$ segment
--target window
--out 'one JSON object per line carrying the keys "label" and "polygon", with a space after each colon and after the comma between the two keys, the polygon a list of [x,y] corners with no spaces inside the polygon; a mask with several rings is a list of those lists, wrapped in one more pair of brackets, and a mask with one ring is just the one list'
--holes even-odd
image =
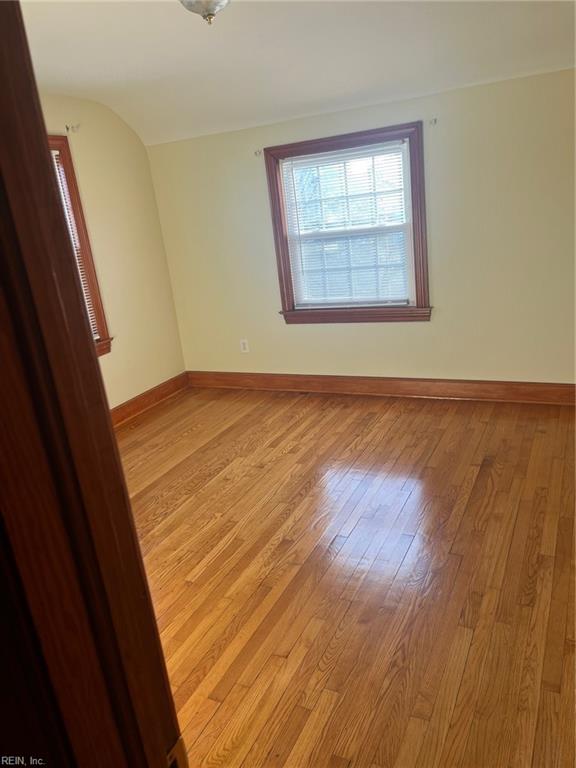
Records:
{"label": "window", "polygon": [[422,122],[264,149],[266,161],[282,302],[282,313],[287,323],[367,322],[429,320],[431,312],[428,295],[422,129]]}
{"label": "window", "polygon": [[90,246],[68,142],[66,136],[48,136],[51,156],[67,225],[79,274],[89,322],[98,355],[103,355],[111,350],[111,341],[108,332]]}

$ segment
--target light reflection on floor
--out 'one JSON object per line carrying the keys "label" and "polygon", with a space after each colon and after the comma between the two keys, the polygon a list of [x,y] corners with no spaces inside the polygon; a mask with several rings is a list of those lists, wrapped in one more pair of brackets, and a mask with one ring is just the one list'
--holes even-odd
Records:
{"label": "light reflection on floor", "polygon": [[[363,463],[328,465],[322,473],[318,483],[319,493],[314,517],[313,528],[323,545],[332,544],[331,553],[334,559],[331,568],[334,578],[349,579],[346,598],[353,599],[355,584],[366,583],[366,574],[370,572],[371,587],[378,590],[378,584],[389,584],[391,569],[400,549],[408,545],[422,521],[422,513],[426,508],[420,480],[395,469],[394,462],[382,462],[367,468]],[[426,559],[426,538],[421,536],[421,541],[415,543],[405,563],[413,565],[412,559],[420,557]]]}

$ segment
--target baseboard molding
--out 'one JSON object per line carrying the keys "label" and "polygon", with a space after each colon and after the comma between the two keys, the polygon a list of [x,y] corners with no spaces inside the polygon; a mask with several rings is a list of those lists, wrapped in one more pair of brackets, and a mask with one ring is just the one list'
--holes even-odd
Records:
{"label": "baseboard molding", "polygon": [[113,425],[118,426],[139,415],[175,394],[181,391],[185,390],[189,387],[188,376],[185,371],[168,380],[111,409],[111,416]]}
{"label": "baseboard molding", "polygon": [[566,405],[575,405],[575,386],[570,384],[436,379],[396,378],[376,377],[253,373],[194,371],[187,371],[188,387],[195,387],[308,392],[314,393],[364,395],[489,401],[500,402]]}
{"label": "baseboard molding", "polygon": [[344,395],[363,395],[420,398],[473,400],[499,402],[545,404],[573,406],[575,402],[575,386],[571,384],[430,379],[287,374],[194,371],[186,371],[111,409],[112,424],[116,427],[132,419],[177,393],[190,388],[217,388],[303,392]]}

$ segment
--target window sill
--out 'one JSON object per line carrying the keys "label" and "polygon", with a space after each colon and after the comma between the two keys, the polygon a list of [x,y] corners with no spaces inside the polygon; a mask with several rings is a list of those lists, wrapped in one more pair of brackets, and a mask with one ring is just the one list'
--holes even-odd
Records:
{"label": "window sill", "polygon": [[111,349],[112,338],[104,338],[106,339],[101,339],[95,342],[97,356],[99,357],[109,353]]}
{"label": "window sill", "polygon": [[430,321],[432,307],[402,306],[392,307],[327,308],[290,310],[281,312],[287,324],[330,323],[377,322],[399,322]]}

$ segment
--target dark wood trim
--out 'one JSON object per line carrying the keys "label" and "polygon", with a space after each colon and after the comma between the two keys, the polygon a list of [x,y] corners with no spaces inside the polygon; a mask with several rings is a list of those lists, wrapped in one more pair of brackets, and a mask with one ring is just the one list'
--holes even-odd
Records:
{"label": "dark wood trim", "polygon": [[[389,322],[424,321],[430,320],[432,310],[429,297],[423,146],[423,121],[417,122],[270,147],[264,149],[282,309],[281,313],[288,324],[303,323]],[[416,305],[408,307],[390,306],[347,308],[331,308],[297,309],[295,305],[280,166],[283,159],[362,146],[401,139],[408,141],[410,148],[410,165],[413,230],[414,268],[416,296]]]}
{"label": "dark wood trim", "polygon": [[168,754],[167,759],[167,768],[184,768],[188,765],[187,758],[187,749],[181,736]]}
{"label": "dark wood trim", "polygon": [[186,371],[168,380],[111,409],[111,413],[112,423],[117,426],[138,416],[163,401],[177,393],[187,389],[188,385],[188,379]]}
{"label": "dark wood trim", "polygon": [[65,175],[77,232],[88,289],[94,312],[99,338],[96,342],[96,350],[99,357],[110,352],[112,339],[109,334],[96,272],[86,223],[68,139],[66,135],[48,135],[48,148],[58,150]]}
{"label": "dark wood trim", "polygon": [[111,348],[112,338],[110,337],[105,339],[99,339],[95,344],[96,352],[98,356],[102,356],[110,352]]}
{"label": "dark wood trim", "polygon": [[[180,735],[157,628],[100,371],[54,174],[19,4],[4,1],[0,5],[0,208],[0,288],[2,364],[0,413],[7,428],[0,428],[0,511],[60,712],[76,765],[155,768],[166,765],[167,755]],[[30,707],[38,705],[33,690],[29,692]]]}
{"label": "dark wood trim", "polygon": [[192,387],[292,391],[316,393],[428,398],[478,400],[499,402],[532,403],[563,405],[575,405],[575,386],[571,384],[547,383],[404,378],[287,374],[197,371],[188,371],[188,385]]}
{"label": "dark wood trim", "polygon": [[280,294],[281,300],[282,312],[286,317],[286,313],[293,312],[295,307],[292,276],[290,262],[284,202],[280,169],[281,156],[277,152],[282,148],[265,148],[264,152],[272,220]]}
{"label": "dark wood trim", "polygon": [[[37,416],[33,392],[21,360],[19,331],[8,291],[13,287],[3,259],[0,265],[0,355],[3,362],[3,373],[0,379],[0,432],[1,436],[0,495],[2,518],[26,596],[30,612],[40,640],[43,656],[76,758],[76,764],[97,767],[101,760],[111,764],[126,765],[122,741],[114,726],[112,707],[103,676],[96,644],[92,635],[90,617],[79,585],[76,566],[59,508],[60,489],[53,476],[42,439],[35,429]],[[14,232],[9,229],[4,190],[0,186],[0,241],[3,257],[13,255],[16,244]],[[57,630],[66,625],[66,634]],[[98,755],[99,741],[103,747]]]}
{"label": "dark wood trim", "polygon": [[[0,693],[0,710],[2,714],[2,729],[0,735],[0,755],[33,755],[47,767],[72,768],[75,764],[59,709],[45,664],[42,651],[19,575],[18,567],[1,519],[0,522],[0,614],[2,618],[2,653],[0,657],[0,678],[2,682]],[[34,695],[34,706],[30,706],[30,692]]]}
{"label": "dark wood trim", "polygon": [[404,306],[396,306],[392,307],[370,307],[346,308],[302,309],[294,310],[282,313],[287,324],[371,322],[399,322],[426,321],[430,320],[432,308],[428,307]]}
{"label": "dark wood trim", "polygon": [[384,142],[400,140],[407,138],[422,127],[422,121],[417,121],[409,123],[399,124],[394,126],[382,127],[333,136],[302,141],[266,148],[264,151],[278,160],[318,153],[336,151],[353,147],[367,146]]}
{"label": "dark wood trim", "polygon": [[406,127],[410,150],[410,162],[411,184],[414,261],[416,297],[416,307],[421,308],[429,308],[430,303],[429,294],[426,214],[423,133],[423,124],[421,120]]}

